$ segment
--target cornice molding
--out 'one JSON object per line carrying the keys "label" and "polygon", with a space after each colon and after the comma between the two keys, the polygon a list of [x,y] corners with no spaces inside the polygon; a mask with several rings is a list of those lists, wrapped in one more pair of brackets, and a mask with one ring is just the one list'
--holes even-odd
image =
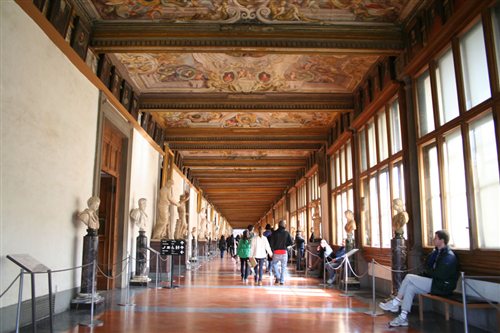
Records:
{"label": "cornice molding", "polygon": [[[314,25],[266,25],[244,24],[223,25],[219,24],[172,24],[160,22],[112,22],[96,21],[93,26],[91,45],[97,52],[142,52],[146,51],[179,52],[205,51],[217,49],[219,52],[243,50],[247,48],[265,48],[267,52],[274,52],[296,50],[302,53],[310,51],[316,53],[352,50],[352,52],[388,54],[398,54],[404,47],[401,27],[389,24],[382,24],[336,25],[332,26]],[[249,51],[260,51],[254,49]]]}

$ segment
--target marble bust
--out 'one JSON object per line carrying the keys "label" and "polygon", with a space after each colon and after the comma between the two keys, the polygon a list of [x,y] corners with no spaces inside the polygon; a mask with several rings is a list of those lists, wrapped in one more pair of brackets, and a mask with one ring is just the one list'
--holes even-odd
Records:
{"label": "marble bust", "polygon": [[132,209],[130,216],[135,225],[139,226],[139,231],[145,231],[146,225],[147,227],[148,216],[145,211],[146,206],[148,201],[144,198],[140,198],[138,202],[139,208]]}
{"label": "marble bust", "polygon": [[405,238],[403,237],[404,231],[404,226],[408,223],[409,219],[409,214],[405,211],[403,201],[398,198],[393,200],[393,210],[395,211],[395,215],[392,217],[393,231],[394,229],[395,238]]}
{"label": "marble bust", "polygon": [[92,197],[88,199],[87,204],[88,208],[78,214],[78,220],[85,224],[89,229],[98,230],[99,228],[99,218],[97,212],[99,208],[100,202],[100,198],[96,196],[92,196]]}
{"label": "marble bust", "polygon": [[346,210],[344,213],[345,216],[347,221],[344,227],[347,235],[347,239],[352,239],[354,235],[354,231],[356,230],[356,221],[355,223],[353,212],[350,210]]}

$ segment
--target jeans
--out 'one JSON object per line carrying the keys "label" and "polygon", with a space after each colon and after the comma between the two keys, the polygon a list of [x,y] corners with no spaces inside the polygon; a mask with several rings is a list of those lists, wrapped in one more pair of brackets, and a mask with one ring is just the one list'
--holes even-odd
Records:
{"label": "jeans", "polygon": [[264,261],[265,263],[266,258],[256,258],[257,264],[255,267],[255,280],[258,282],[262,281],[263,267]]}
{"label": "jeans", "polygon": [[407,274],[403,280],[400,288],[398,292],[398,297],[400,300],[402,295],[402,302],[401,307],[403,311],[410,312],[413,301],[414,295],[420,294],[429,293],[431,289],[432,282],[431,278],[424,277],[412,274]]}
{"label": "jeans", "polygon": [[301,270],[302,263],[302,259],[304,256],[304,249],[298,249],[297,253],[296,262],[296,269],[297,271]]}
{"label": "jeans", "polygon": [[[276,279],[280,281],[282,283],[284,283],[284,280],[286,272],[287,266],[288,256],[285,252],[285,254],[274,254],[273,256],[273,260],[272,265],[273,263],[273,268]],[[281,263],[281,272],[279,269],[277,264]]]}
{"label": "jeans", "polygon": [[249,266],[248,262],[249,258],[241,258],[240,256],[241,270],[241,276],[243,279],[247,279],[248,276]]}

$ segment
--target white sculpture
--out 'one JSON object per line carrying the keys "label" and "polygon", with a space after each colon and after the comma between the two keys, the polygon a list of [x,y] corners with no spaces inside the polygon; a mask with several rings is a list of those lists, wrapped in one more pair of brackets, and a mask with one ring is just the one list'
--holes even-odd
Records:
{"label": "white sculpture", "polygon": [[173,180],[168,180],[165,186],[161,188],[158,201],[158,217],[152,233],[152,239],[160,239],[164,238],[171,239],[170,217],[169,210],[171,205],[177,205],[173,197],[173,187],[174,183]]}
{"label": "white sculpture", "polygon": [[199,225],[200,225],[198,235],[198,240],[202,241],[205,240],[206,240],[207,226],[207,218],[206,211],[205,207],[203,207],[200,212],[199,215],[200,220]]}
{"label": "white sculpture", "polygon": [[176,225],[175,235],[175,239],[185,239],[187,238],[188,226],[186,222],[186,207],[185,203],[189,200],[189,193],[185,193],[180,196],[178,205],[176,203],[178,212],[179,218]]}
{"label": "white sculpture", "polygon": [[96,230],[100,229],[99,228],[99,218],[97,212],[99,208],[100,202],[100,198],[96,196],[92,196],[92,197],[88,199],[87,204],[88,208],[78,214],[78,220],[85,224],[88,228]]}
{"label": "white sculpture", "polygon": [[344,212],[345,218],[346,216],[347,221],[344,227],[347,235],[347,239],[351,241],[354,237],[354,232],[356,229],[356,222],[355,222],[353,213],[351,210],[347,210]]}
{"label": "white sculpture", "polygon": [[403,237],[404,231],[404,226],[408,223],[409,219],[409,214],[405,211],[403,201],[398,198],[393,200],[393,208],[396,213],[392,218],[393,230],[394,230],[395,238],[405,238]]}
{"label": "white sculpture", "polygon": [[145,231],[147,225],[148,217],[145,211],[147,201],[145,198],[141,198],[138,202],[139,208],[132,209],[130,216],[135,225],[139,226],[139,231]]}

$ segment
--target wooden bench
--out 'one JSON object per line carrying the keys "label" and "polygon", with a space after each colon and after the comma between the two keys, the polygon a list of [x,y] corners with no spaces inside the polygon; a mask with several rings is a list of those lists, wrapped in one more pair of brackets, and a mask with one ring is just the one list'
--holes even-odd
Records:
{"label": "wooden bench", "polygon": [[[446,321],[449,321],[449,307],[450,305],[463,307],[462,295],[459,293],[455,293],[448,296],[441,296],[429,294],[420,294],[418,299],[419,303],[419,317],[420,321],[423,321],[423,306],[424,298],[426,298],[439,301],[439,302],[444,303],[445,309],[445,317]],[[477,309],[494,308],[493,306],[484,300],[476,297],[471,297],[467,296],[467,308],[473,309]],[[497,322],[500,322],[500,311],[497,310]],[[495,304],[497,302],[491,302]]]}

